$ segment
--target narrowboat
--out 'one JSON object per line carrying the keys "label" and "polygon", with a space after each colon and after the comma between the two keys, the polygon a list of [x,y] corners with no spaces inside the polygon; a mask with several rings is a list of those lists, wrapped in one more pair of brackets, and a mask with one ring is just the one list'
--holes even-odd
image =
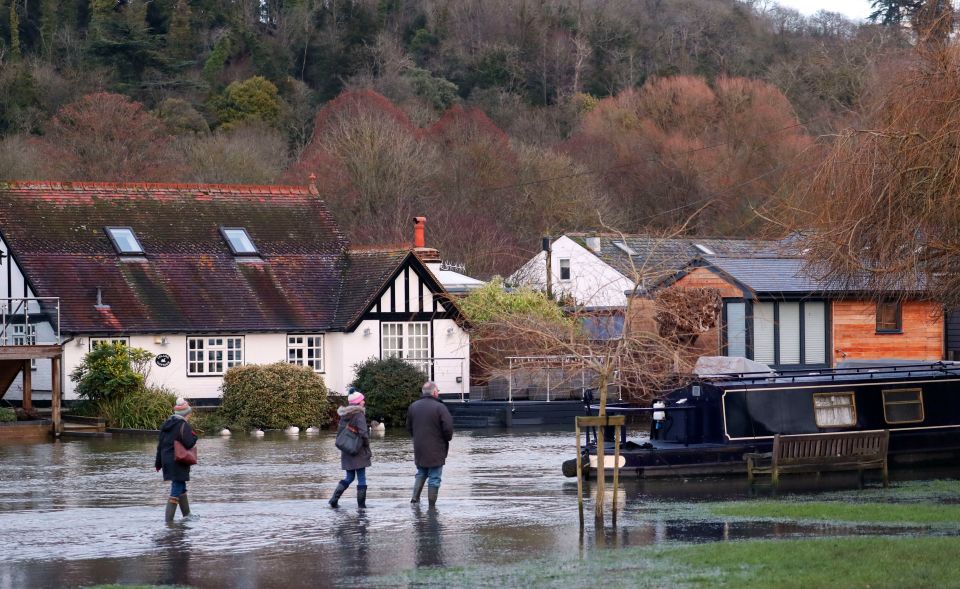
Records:
{"label": "narrowboat", "polygon": [[[744,453],[770,452],[775,434],[808,434],[885,429],[890,430],[888,458],[891,464],[957,460],[960,455],[960,363],[937,362],[920,364],[857,365],[810,371],[758,371],[695,376],[684,385],[655,400],[650,407],[608,408],[608,414],[649,413],[649,437],[635,441],[627,440],[624,427],[620,448],[620,475],[643,477],[745,474]],[[596,432],[588,431],[582,447],[583,465],[596,469]],[[605,466],[612,473],[614,455],[612,426],[605,434]],[[564,475],[576,476],[576,459],[563,463]]]}

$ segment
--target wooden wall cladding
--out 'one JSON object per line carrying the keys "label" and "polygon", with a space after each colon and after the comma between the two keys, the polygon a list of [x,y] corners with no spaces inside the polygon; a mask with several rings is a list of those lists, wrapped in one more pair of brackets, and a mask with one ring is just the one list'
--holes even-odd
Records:
{"label": "wooden wall cladding", "polygon": [[906,301],[902,302],[902,333],[876,333],[876,302],[840,301],[832,301],[833,349],[834,363],[844,360],[858,360],[899,359],[925,361],[938,361],[944,357],[944,316],[940,306],[930,302]]}

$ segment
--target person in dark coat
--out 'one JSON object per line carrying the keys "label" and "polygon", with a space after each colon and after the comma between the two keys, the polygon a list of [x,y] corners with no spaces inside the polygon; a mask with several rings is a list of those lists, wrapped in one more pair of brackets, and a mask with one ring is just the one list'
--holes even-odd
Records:
{"label": "person in dark coat", "polygon": [[329,502],[330,506],[336,508],[341,496],[356,477],[357,483],[357,498],[358,508],[365,508],[365,503],[367,488],[365,476],[365,469],[371,465],[372,454],[370,447],[368,426],[365,417],[365,399],[362,393],[351,387],[347,406],[338,408],[337,412],[340,417],[337,433],[349,427],[359,434],[363,440],[363,446],[358,454],[352,455],[341,450],[341,468],[346,471],[346,477],[339,482]]}
{"label": "person in dark coat", "polygon": [[170,496],[166,506],[165,518],[168,523],[174,519],[178,504],[184,518],[191,514],[187,496],[186,482],[190,480],[190,465],[180,463],[175,460],[174,442],[179,441],[188,450],[194,447],[197,442],[198,437],[190,425],[189,420],[192,410],[188,402],[182,397],[177,399],[172,416],[167,419],[161,427],[156,454],[155,467],[158,472],[162,469],[164,481],[171,481],[171,487]]}
{"label": "person in dark coat", "polygon": [[411,503],[419,503],[424,483],[428,481],[428,499],[430,508],[435,506],[441,482],[442,469],[448,453],[449,445],[454,433],[452,416],[447,408],[439,399],[439,389],[433,381],[428,381],[423,385],[421,398],[411,404],[408,410],[406,422],[407,430],[413,437],[415,463],[417,470]]}

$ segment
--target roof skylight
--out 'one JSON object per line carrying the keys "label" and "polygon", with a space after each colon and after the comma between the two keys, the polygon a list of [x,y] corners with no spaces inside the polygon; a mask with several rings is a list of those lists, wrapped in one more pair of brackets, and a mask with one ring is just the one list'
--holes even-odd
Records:
{"label": "roof skylight", "polygon": [[694,245],[697,250],[704,254],[709,255],[716,255],[716,252],[710,248],[702,244],[696,243]]}
{"label": "roof skylight", "polygon": [[637,252],[631,248],[623,242],[619,242],[613,241],[613,245],[628,255],[633,256],[637,255]]}
{"label": "roof skylight", "polygon": [[112,244],[118,253],[122,255],[143,255],[144,251],[135,234],[132,228],[128,227],[106,227],[105,231],[110,239]]}
{"label": "roof skylight", "polygon": [[258,252],[245,228],[232,228],[222,227],[221,231],[229,247],[234,255],[257,255]]}

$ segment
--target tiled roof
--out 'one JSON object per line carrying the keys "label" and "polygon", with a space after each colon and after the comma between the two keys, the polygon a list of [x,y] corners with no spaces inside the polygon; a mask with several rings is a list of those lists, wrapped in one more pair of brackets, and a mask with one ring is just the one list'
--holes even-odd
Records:
{"label": "tiled roof", "polygon": [[[641,277],[649,284],[660,282],[681,270],[698,257],[724,256],[741,257],[764,255],[776,255],[781,249],[781,242],[761,240],[706,238],[667,238],[643,235],[605,235],[599,235],[599,251],[593,253],[628,278]],[[587,237],[595,237],[587,234],[566,234],[572,239],[588,250],[593,251],[587,244]],[[627,249],[634,253],[628,255]]]}
{"label": "tiled roof", "polygon": [[[341,318],[353,314],[381,288],[376,282],[404,259],[406,251],[354,256],[324,203],[306,187],[157,184],[65,183],[18,182],[0,184],[0,231],[38,296],[53,296],[61,298],[61,329],[66,333],[177,331],[215,330],[228,331],[335,330],[344,328]],[[103,229],[107,226],[132,227],[146,255],[119,257]],[[220,227],[245,227],[260,256],[234,257],[220,233]],[[98,288],[106,309],[95,309]]]}

